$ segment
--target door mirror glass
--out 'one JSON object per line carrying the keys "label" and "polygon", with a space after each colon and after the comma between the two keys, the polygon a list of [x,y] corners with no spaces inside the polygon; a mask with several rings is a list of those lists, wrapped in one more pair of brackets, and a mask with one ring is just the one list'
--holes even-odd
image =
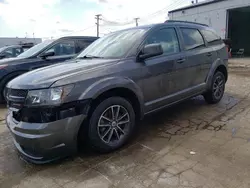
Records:
{"label": "door mirror glass", "polygon": [[138,57],[142,60],[144,60],[148,58],[160,55],[164,54],[163,53],[163,49],[161,44],[156,43],[154,44],[149,44],[144,46],[141,52],[141,55]]}
{"label": "door mirror glass", "polygon": [[48,57],[56,55],[54,54],[56,53],[52,51],[48,51],[44,53],[39,56],[44,59]]}

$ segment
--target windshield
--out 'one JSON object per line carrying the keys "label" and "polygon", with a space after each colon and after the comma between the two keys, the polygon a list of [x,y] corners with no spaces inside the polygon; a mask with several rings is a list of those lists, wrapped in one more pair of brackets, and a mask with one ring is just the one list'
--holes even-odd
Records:
{"label": "windshield", "polygon": [[144,33],[149,29],[147,28],[143,28],[138,29],[133,29],[115,32],[105,36],[97,40],[89,46],[81,53],[76,57],[79,58],[84,58],[89,57],[98,58],[119,58],[124,57],[133,46],[136,40],[142,37]]}
{"label": "windshield", "polygon": [[33,56],[34,55],[40,51],[53,42],[53,40],[48,40],[46,41],[45,41],[36,45],[22,53],[18,56],[16,57],[24,57],[24,58]]}
{"label": "windshield", "polygon": [[0,53],[4,51],[4,50],[8,48],[9,47],[3,47],[1,48],[0,49]]}

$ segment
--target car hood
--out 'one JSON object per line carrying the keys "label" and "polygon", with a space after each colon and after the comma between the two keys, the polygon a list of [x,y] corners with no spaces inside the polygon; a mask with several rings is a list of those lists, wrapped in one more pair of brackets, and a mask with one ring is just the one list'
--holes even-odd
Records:
{"label": "car hood", "polygon": [[25,62],[28,61],[27,58],[17,57],[13,58],[7,58],[0,60],[0,65],[8,64],[9,65],[23,63],[25,60]]}
{"label": "car hood", "polygon": [[55,65],[49,66],[32,71],[26,73],[16,78],[9,82],[7,86],[8,88],[23,89],[36,89],[47,88],[57,81],[62,80],[68,80],[64,82],[69,84],[69,80],[73,77],[80,75],[86,75],[86,80],[89,76],[90,75],[94,75],[94,72],[102,70],[102,71],[107,68],[119,62],[117,61],[119,60],[103,59],[86,59],[82,60],[72,60],[62,63],[60,63]]}

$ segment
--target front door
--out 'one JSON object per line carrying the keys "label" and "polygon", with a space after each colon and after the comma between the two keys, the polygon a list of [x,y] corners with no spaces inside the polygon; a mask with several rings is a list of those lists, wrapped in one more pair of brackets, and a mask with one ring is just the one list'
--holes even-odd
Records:
{"label": "front door", "polygon": [[177,35],[175,28],[165,27],[160,29],[154,30],[145,40],[144,45],[157,43],[162,45],[163,50],[163,54],[158,56],[153,57],[145,60],[144,64],[147,70],[147,75],[143,82],[143,90],[144,96],[146,113],[154,109],[161,107],[166,101],[167,96],[171,94],[175,87],[175,80],[173,80],[174,76],[174,68],[175,62],[179,57],[180,48],[179,47],[179,43]]}
{"label": "front door", "polygon": [[51,65],[58,63],[64,62],[64,61],[69,59],[75,56],[76,52],[75,41],[73,40],[61,40],[56,43],[48,49],[42,52],[43,53],[54,52],[54,56],[47,57],[44,59],[39,58],[39,54],[38,57],[40,60],[36,63],[32,65],[32,69],[35,69]]}

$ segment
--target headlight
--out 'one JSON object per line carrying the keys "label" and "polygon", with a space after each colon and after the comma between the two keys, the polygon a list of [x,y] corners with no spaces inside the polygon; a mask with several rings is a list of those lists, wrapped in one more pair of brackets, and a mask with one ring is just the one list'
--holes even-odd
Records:
{"label": "headlight", "polygon": [[27,96],[26,99],[26,105],[36,106],[45,105],[56,105],[62,103],[66,96],[70,93],[73,88],[73,85],[66,85],[68,86],[64,86],[47,89],[37,90],[33,90],[29,91]]}

